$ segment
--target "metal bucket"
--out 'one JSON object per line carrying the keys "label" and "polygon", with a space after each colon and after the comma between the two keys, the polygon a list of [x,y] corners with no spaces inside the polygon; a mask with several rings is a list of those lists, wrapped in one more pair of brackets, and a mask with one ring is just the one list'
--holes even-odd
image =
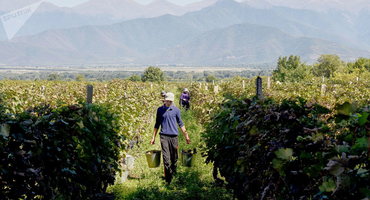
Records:
{"label": "metal bucket", "polygon": [[146,152],[146,156],[149,168],[155,168],[160,166],[160,162],[161,152],[160,150],[151,150]]}
{"label": "metal bucket", "polygon": [[188,151],[181,151],[181,161],[184,166],[190,167],[194,166],[197,153],[195,151],[195,153],[191,151],[192,152]]}
{"label": "metal bucket", "polygon": [[115,184],[122,183],[124,183],[126,180],[129,174],[130,170],[128,169],[121,169],[122,171],[122,175],[121,177],[120,173],[117,173],[115,181]]}
{"label": "metal bucket", "polygon": [[124,163],[130,171],[131,170],[134,168],[135,161],[135,158],[132,156],[127,154],[125,160],[124,158]]}

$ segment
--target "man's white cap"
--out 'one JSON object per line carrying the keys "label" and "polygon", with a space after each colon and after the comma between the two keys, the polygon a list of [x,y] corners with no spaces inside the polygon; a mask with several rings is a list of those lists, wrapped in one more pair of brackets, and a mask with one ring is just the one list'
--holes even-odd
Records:
{"label": "man's white cap", "polygon": [[190,91],[186,88],[185,87],[184,92],[188,92]]}
{"label": "man's white cap", "polygon": [[173,103],[174,99],[174,94],[172,93],[166,93],[165,98],[165,100],[172,101]]}

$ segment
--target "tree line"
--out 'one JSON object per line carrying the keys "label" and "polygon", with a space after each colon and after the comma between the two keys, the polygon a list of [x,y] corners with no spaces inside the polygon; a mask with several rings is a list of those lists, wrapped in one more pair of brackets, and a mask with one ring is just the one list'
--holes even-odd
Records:
{"label": "tree line", "polygon": [[301,61],[300,56],[291,55],[284,57],[279,57],[276,68],[272,69],[270,64],[253,65],[249,70],[243,69],[239,64],[240,71],[230,71],[226,70],[197,72],[193,71],[188,72],[184,71],[163,71],[158,67],[149,66],[144,72],[140,71],[112,71],[96,72],[92,71],[86,72],[65,72],[61,73],[49,72],[13,73],[4,73],[0,74],[0,80],[10,79],[11,80],[48,80],[52,81],[56,80],[73,81],[110,81],[114,79],[127,79],[135,82],[140,81],[146,82],[147,81],[155,82],[159,81],[180,82],[209,82],[221,80],[228,80],[242,78],[252,78],[258,76],[272,76],[274,81],[285,82],[299,82],[311,79],[317,77],[323,77],[332,79],[345,81],[352,80],[357,77],[368,77],[370,74],[370,59],[361,57],[354,62],[346,62],[340,59],[339,55],[329,54],[323,54],[318,58],[317,62],[311,65]]}
{"label": "tree line", "polygon": [[144,72],[140,71],[116,71],[94,72],[89,72],[69,73],[65,72],[61,73],[49,72],[34,72],[21,74],[19,73],[8,73],[0,74],[0,80],[6,80],[4,79],[15,80],[45,80],[54,81],[58,80],[69,81],[110,81],[114,79],[128,79],[135,82],[138,81],[142,81],[144,82],[149,81],[154,82],[158,81],[181,82],[199,81],[203,82],[206,81],[210,82],[219,80],[224,79],[231,79],[235,77],[243,77],[250,78],[254,77],[258,75],[269,76],[271,75],[272,71],[271,69],[267,69],[259,70],[255,69],[236,71],[212,71],[196,72],[192,71],[188,72],[184,71],[163,71],[158,67],[149,66]]}
{"label": "tree line", "polygon": [[325,54],[320,56],[315,64],[309,65],[304,62],[302,62],[299,56],[279,57],[277,64],[277,68],[272,72],[272,76],[274,81],[285,82],[299,82],[311,79],[315,77],[323,77],[329,79],[347,81],[355,79],[357,77],[369,77],[370,73],[370,59],[361,57],[354,62],[346,62],[340,59],[339,55],[331,54]]}

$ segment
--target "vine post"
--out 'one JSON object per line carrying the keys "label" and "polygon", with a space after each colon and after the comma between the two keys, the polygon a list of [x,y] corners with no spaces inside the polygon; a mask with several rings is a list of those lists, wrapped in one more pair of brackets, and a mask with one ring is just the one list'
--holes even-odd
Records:
{"label": "vine post", "polygon": [[326,84],[322,84],[321,89],[321,95],[325,95],[326,91]]}
{"label": "vine post", "polygon": [[92,85],[88,85],[87,88],[87,103],[90,104],[92,103],[93,93],[93,86]]}
{"label": "vine post", "polygon": [[267,84],[267,88],[270,89],[271,85],[271,84],[270,80],[271,82],[270,77],[268,77],[268,78],[267,82],[268,80]]}
{"label": "vine post", "polygon": [[42,93],[43,96],[44,94],[44,92],[46,87],[44,86],[41,87]]}
{"label": "vine post", "polygon": [[258,76],[256,80],[256,96],[257,96],[261,99],[263,98],[262,87],[262,78]]}

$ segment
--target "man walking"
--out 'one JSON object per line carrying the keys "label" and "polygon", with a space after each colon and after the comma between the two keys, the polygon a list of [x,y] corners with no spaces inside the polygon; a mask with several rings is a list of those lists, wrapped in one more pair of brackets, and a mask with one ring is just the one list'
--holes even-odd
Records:
{"label": "man walking", "polygon": [[185,137],[187,144],[191,142],[185,127],[181,119],[181,114],[179,109],[172,104],[175,98],[173,93],[166,93],[165,98],[165,104],[157,109],[156,121],[155,125],[152,139],[149,144],[153,145],[155,142],[155,138],[158,131],[159,127],[161,127],[160,135],[160,139],[162,150],[164,165],[165,179],[168,184],[172,181],[172,175],[176,173],[177,162],[178,156],[178,135],[179,135],[177,126],[178,124]]}
{"label": "man walking", "polygon": [[190,107],[190,102],[189,91],[186,87],[181,95],[180,100],[180,105],[186,109],[187,111]]}

